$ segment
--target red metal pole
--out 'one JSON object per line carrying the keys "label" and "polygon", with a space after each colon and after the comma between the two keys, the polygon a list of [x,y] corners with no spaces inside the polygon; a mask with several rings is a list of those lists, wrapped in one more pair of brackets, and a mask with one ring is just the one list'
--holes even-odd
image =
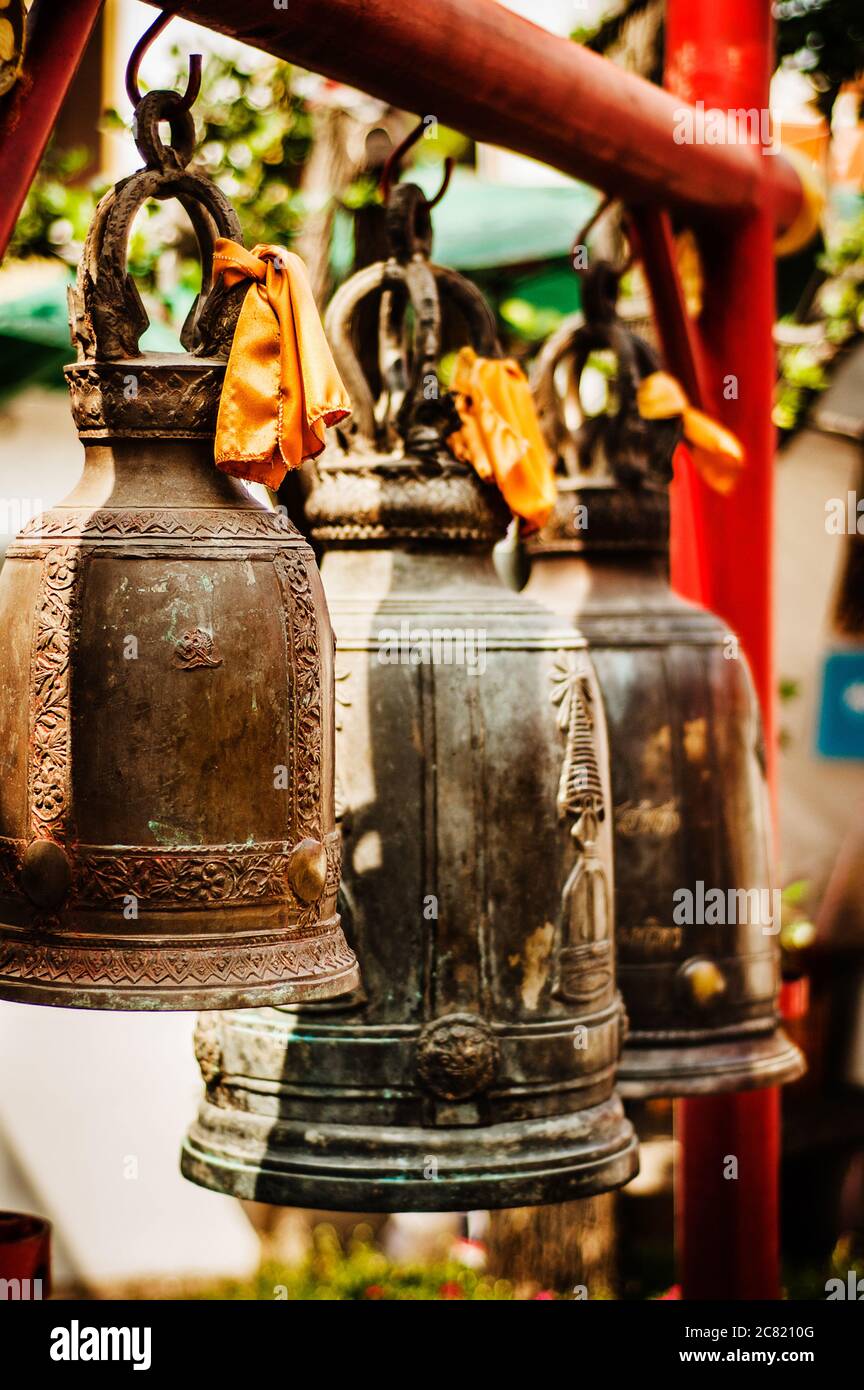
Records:
{"label": "red metal pole", "polygon": [[[724,228],[702,226],[699,232],[705,270],[704,306],[700,324],[704,361],[714,406],[745,446],[748,465],[732,498],[721,498],[691,476],[692,517],[702,539],[704,566],[700,574],[680,561],[672,577],[678,589],[715,609],[740,636],[761,701],[772,781],[775,768],[772,639],[772,494],[774,435],[771,418],[774,371],[772,332],[775,311],[772,242],[775,210],[766,180],[760,206]],[[684,1298],[773,1298],[779,1294],[778,1170],[779,1158],[779,1093],[774,1090],[678,1102],[677,1126],[682,1148],[677,1206],[680,1274]],[[773,58],[772,21],[767,0],[712,0],[711,5],[669,0],[667,7],[667,85],[686,101],[732,111],[766,109]],[[761,155],[767,165],[777,156]]]}
{"label": "red metal pole", "polygon": [[[405,110],[432,116],[472,137],[534,157],[631,202],[658,200],[707,219],[760,206],[763,184],[770,183],[779,223],[788,227],[800,207],[800,179],[783,158],[764,160],[753,145],[676,143],[675,130],[682,103],[670,93],[514,13],[493,0],[325,0],[291,0],[283,9],[263,0],[149,0],[155,5],[236,37],[315,72],[358,87]],[[703,0],[693,8],[709,9],[709,0]],[[762,8],[769,0],[753,0]]]}
{"label": "red metal pole", "polygon": [[58,6],[53,0],[36,0],[28,18],[28,37],[24,73],[0,106],[0,257],[4,255],[27,192],[34,177],[63,102],[99,16],[104,0],[78,0]]}
{"label": "red metal pole", "polygon": [[679,1277],[684,1300],[759,1300],[779,1297],[778,1211],[778,1177],[780,1154],[779,1090],[771,1089],[676,1101],[676,1132],[682,1149],[680,1178],[676,1195]]}

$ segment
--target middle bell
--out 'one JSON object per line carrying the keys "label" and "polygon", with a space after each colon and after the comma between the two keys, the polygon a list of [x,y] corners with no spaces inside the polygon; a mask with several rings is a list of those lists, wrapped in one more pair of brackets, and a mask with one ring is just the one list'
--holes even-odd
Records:
{"label": "middle bell", "polygon": [[[399,185],[388,209],[393,255],[355,275],[335,296],[326,323],[338,366],[354,398],[354,432],[318,460],[306,501],[306,525],[324,551],[322,575],[337,639],[337,790],[344,836],[343,923],[362,960],[364,988],[339,1003],[201,1015],[195,1045],[208,1090],[183,1149],[182,1169],[187,1178],[217,1190],[267,1202],[352,1210],[459,1210],[561,1201],[606,1190],[629,1180],[637,1169],[636,1140],[613,1088],[624,1020],[614,978],[608,753],[602,704],[583,638],[540,605],[501,586],[490,553],[510,519],[499,493],[451,455],[444,440],[460,425],[451,397],[437,386],[441,348],[470,342],[482,356],[499,356],[493,320],[479,293],[457,274],[430,264],[429,206],[416,186]],[[380,343],[360,362],[353,343],[363,312],[377,307]]]}

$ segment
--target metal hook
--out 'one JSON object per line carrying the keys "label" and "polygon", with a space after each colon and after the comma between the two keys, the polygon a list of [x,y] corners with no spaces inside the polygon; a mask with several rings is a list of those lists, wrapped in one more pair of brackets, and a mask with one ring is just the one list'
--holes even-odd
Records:
{"label": "metal hook", "polygon": [[[167,12],[162,12],[142,36],[134,47],[127,66],[125,82],[126,92],[133,107],[137,107],[143,99],[138,83],[139,68],[143,58],[153,42],[169,23],[173,15]],[[186,90],[179,102],[180,110],[189,111],[200,91],[202,74],[202,54],[194,53],[189,56],[189,77]]]}
{"label": "metal hook", "polygon": [[585,246],[587,236],[590,231],[612,204],[612,198],[607,195],[597,206],[588,220],[576,235],[571,245],[571,263],[575,260],[577,251]]}
{"label": "metal hook", "polygon": [[[610,208],[616,200],[610,195],[601,201],[585,224],[577,234],[571,246],[571,264],[575,264],[577,252],[585,246],[588,234],[598,221]],[[626,260],[616,271],[619,279],[633,266],[636,255],[629,233],[629,220],[625,213],[623,224],[625,232],[630,243],[630,252]]]}
{"label": "metal hook", "polygon": [[[426,128],[425,123],[422,119],[415,128],[390,152],[383,167],[379,184],[382,200],[386,205],[390,194],[394,173],[405,154],[418,142]],[[430,209],[436,206],[447,190],[451,179],[455,161],[450,155],[445,160],[445,171],[441,186],[436,194],[427,204]]]}

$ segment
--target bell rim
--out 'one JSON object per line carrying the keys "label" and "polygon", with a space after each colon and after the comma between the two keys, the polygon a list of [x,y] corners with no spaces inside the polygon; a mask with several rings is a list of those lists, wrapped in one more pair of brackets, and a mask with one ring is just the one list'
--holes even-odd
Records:
{"label": "bell rim", "polygon": [[[668,484],[651,479],[635,487],[605,479],[598,480],[569,475],[556,477],[556,499],[552,512],[543,527],[525,539],[526,549],[532,559],[560,555],[591,558],[608,553],[639,556],[667,556],[669,551],[669,518],[670,506]],[[574,526],[573,506],[589,507],[592,501],[595,505],[590,526],[584,531]]]}
{"label": "bell rim", "polygon": [[281,1004],[330,1000],[348,993],[360,986],[359,964],[355,964],[324,979],[262,985],[238,989],[229,985],[156,991],[136,988],[78,988],[74,986],[44,985],[0,979],[0,1001],[93,1011],[161,1013],[255,1008],[278,1000]]}
{"label": "bell rim", "polygon": [[714,1040],[688,1045],[667,1044],[654,1047],[624,1045],[616,1080],[617,1090],[624,1100],[643,1100],[665,1098],[684,1098],[760,1089],[788,1084],[800,1078],[806,1070],[805,1056],[782,1028],[778,1027],[762,1038],[746,1037],[723,1043],[719,1048]]}
{"label": "bell rim", "polygon": [[[338,924],[323,934],[290,938],[280,936],[254,949],[248,937],[208,941],[207,947],[151,943],[139,946],[140,974],[161,972],[161,979],[150,982],[119,977],[114,961],[115,956],[128,956],[121,943],[84,946],[80,940],[52,943],[48,938],[13,941],[0,936],[0,1001],[87,1010],[151,1012],[246,1009],[275,1003],[289,1004],[328,1000],[346,995],[360,986],[359,964]],[[202,983],[188,973],[193,962],[196,968],[213,971],[213,983]],[[182,979],[174,985],[161,982],[180,962],[186,970]],[[72,961],[71,978],[62,978],[63,962]],[[28,969],[27,950],[40,952]],[[43,978],[52,966],[61,978]],[[17,957],[21,961],[17,976],[10,971]],[[315,958],[323,950],[330,954],[330,959]]]}
{"label": "bell rim", "polygon": [[446,544],[461,543],[490,547],[503,537],[512,518],[505,501],[495,486],[481,479],[472,467],[446,455],[434,463],[409,455],[372,452],[340,453],[330,447],[317,460],[314,477],[306,498],[305,508],[310,537],[330,547],[354,544],[397,544],[403,541]]}
{"label": "bell rim", "polygon": [[110,360],[87,358],[66,365],[63,370],[69,392],[72,417],[81,443],[103,443],[131,439],[212,440],[215,436],[220,395],[227,362],[217,357],[196,357],[186,353],[142,353],[132,357]]}
{"label": "bell rim", "polygon": [[[319,1124],[311,1120],[299,1123],[297,1148],[261,1154],[259,1145],[250,1144],[248,1154],[227,1142],[217,1151],[206,1120],[211,1111],[216,1119],[227,1112],[205,1100],[181,1147],[180,1171],[187,1180],[218,1193],[277,1205],[338,1211],[371,1212],[496,1210],[519,1206],[544,1205],[598,1195],[626,1185],[639,1171],[638,1138],[615,1095],[591,1107],[557,1118],[550,1136],[550,1116],[489,1126],[441,1128]],[[460,1154],[458,1173],[443,1173],[440,1180],[405,1175],[410,1164],[419,1174],[437,1146],[449,1137]],[[339,1152],[329,1152],[329,1141],[343,1136],[347,1128],[362,1141],[363,1172],[356,1176],[347,1172]],[[311,1163],[299,1129],[313,1131],[324,1160]],[[389,1171],[372,1153],[380,1136],[385,1137],[392,1157]],[[572,1121],[571,1155],[560,1153],[566,1141],[557,1131]],[[607,1129],[592,1141],[584,1133],[594,1124]]]}

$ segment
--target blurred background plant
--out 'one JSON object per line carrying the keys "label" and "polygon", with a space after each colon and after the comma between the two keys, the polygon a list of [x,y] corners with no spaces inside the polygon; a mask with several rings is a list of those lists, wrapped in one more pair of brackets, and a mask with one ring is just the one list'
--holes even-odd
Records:
{"label": "blurred background plant", "polygon": [[9,258],[57,257],[73,265],[85,237],[96,199],[93,187],[88,184],[82,186],[78,180],[89,159],[89,152],[84,149],[60,152],[51,146],[42,162],[39,173],[27,196],[10,244]]}
{"label": "blurred background plant", "polygon": [[777,28],[777,56],[787,68],[793,68],[807,75],[816,91],[815,105],[829,119],[843,84],[858,79],[864,67],[864,11],[859,0],[777,0],[773,7]]}
{"label": "blurred background plant", "polygon": [[864,213],[853,221],[843,224],[818,260],[816,274],[810,291],[796,314],[782,318],[777,327],[779,379],[773,415],[774,422],[783,432],[792,432],[802,424],[814,399],[830,385],[832,367],[839,353],[864,331]]}
{"label": "blurred background plant", "polygon": [[[376,1244],[370,1227],[361,1224],[343,1238],[326,1222],[313,1228],[310,1254],[296,1262],[265,1260],[252,1278],[244,1280],[223,1279],[208,1284],[173,1282],[168,1287],[152,1282],[112,1291],[119,1297],[148,1300],[168,1297],[197,1301],[571,1301],[574,1291],[559,1292],[533,1284],[516,1288],[512,1281],[481,1272],[453,1258],[393,1261]],[[843,1235],[824,1259],[787,1259],[781,1276],[785,1298],[824,1301],[828,1279],[841,1278],[845,1284],[850,1269],[859,1277],[864,1275],[864,1262],[854,1236]],[[680,1291],[669,1287],[669,1268],[653,1267],[649,1256],[638,1283],[623,1294],[625,1300],[680,1298]],[[607,1289],[591,1292],[592,1300],[608,1301],[614,1297]]]}
{"label": "blurred background plant", "polygon": [[[380,139],[367,149],[362,138],[384,108],[363,95],[247,49],[233,56],[209,52],[204,65],[201,93],[194,110],[198,143],[194,163],[212,177],[237,211],[245,243],[298,244],[321,300],[329,296],[333,217],[341,210],[350,224],[380,204],[378,169],[392,146],[386,130],[372,130]],[[27,197],[10,246],[9,259],[51,258],[77,268],[89,222],[97,203],[111,184],[106,178],[81,178],[93,156],[85,148],[59,151],[51,145]],[[130,236],[129,265],[152,315],[178,330],[200,285],[200,269],[193,230],[178,205],[151,203],[140,212]],[[472,142],[436,123],[410,157],[417,166],[440,165],[447,154],[464,160]],[[186,50],[171,50],[177,73],[169,86],[182,87],[188,60]],[[132,124],[113,108],[104,112],[105,129],[128,130]],[[354,251],[352,236],[338,272],[349,274]]]}

